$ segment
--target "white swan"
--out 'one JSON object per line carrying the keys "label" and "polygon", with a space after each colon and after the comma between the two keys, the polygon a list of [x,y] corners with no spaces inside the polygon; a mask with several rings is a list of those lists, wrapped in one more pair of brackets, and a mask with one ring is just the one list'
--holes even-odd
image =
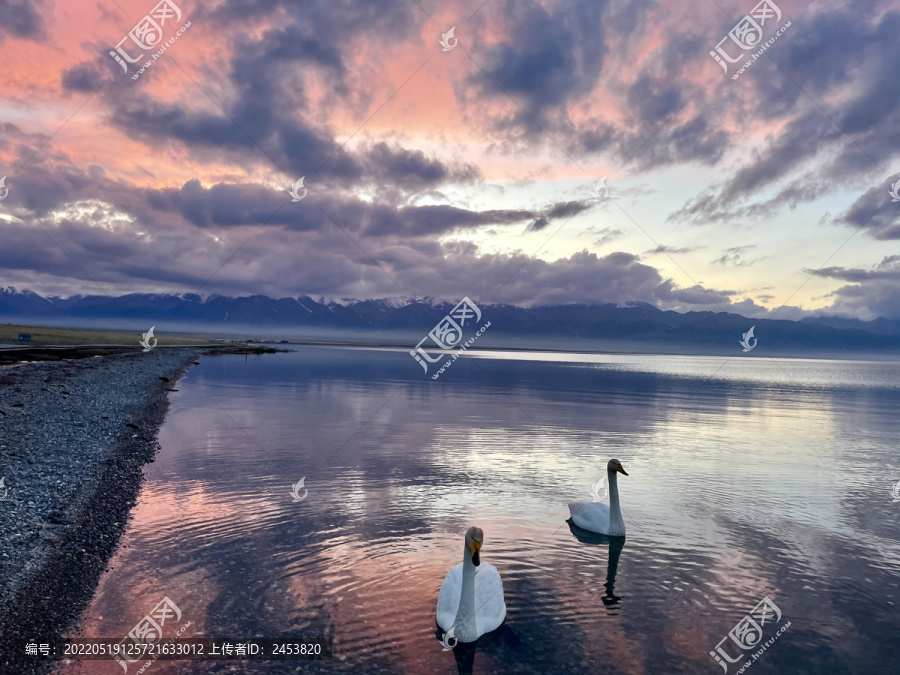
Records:
{"label": "white swan", "polygon": [[609,489],[610,505],[594,502],[574,502],[568,504],[572,521],[580,528],[608,536],[626,536],[625,524],[622,516],[617,485],[617,472],[628,475],[618,459],[610,459],[607,465],[607,473]]}
{"label": "white swan", "polygon": [[448,641],[453,638],[462,643],[474,642],[482,635],[498,628],[504,621],[506,614],[501,576],[493,565],[480,563],[480,551],[483,541],[483,531],[475,526],[466,531],[463,561],[449,570],[441,586],[437,602],[436,619],[441,629],[447,632]]}

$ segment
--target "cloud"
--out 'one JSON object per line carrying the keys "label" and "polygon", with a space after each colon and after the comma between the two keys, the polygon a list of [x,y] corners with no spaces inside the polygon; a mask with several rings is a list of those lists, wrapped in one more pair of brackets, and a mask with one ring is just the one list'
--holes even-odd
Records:
{"label": "cloud", "polygon": [[900,255],[885,256],[881,262],[869,269],[834,267],[824,268],[818,271],[805,269],[805,273],[850,282],[852,284],[843,286],[829,294],[833,301],[830,307],[825,308],[819,313],[861,318],[865,320],[870,320],[880,317],[891,319],[900,319]]}
{"label": "cloud", "polygon": [[[678,309],[728,307],[733,292],[695,287],[683,289],[632,254],[617,252],[602,256],[584,251],[553,261],[535,259],[522,252],[487,253],[471,242],[450,241],[439,245],[431,237],[375,236],[350,231],[359,247],[341,230],[326,222],[317,228],[223,229],[206,225],[218,216],[209,212],[196,217],[203,226],[184,227],[165,222],[153,230],[128,218],[116,218],[117,210],[101,204],[78,204],[63,215],[47,216],[30,224],[0,222],[0,237],[9,244],[0,253],[0,267],[12,278],[20,278],[22,272],[55,270],[57,293],[60,282],[66,279],[73,293],[109,292],[163,290],[172,292],[261,293],[276,297],[301,295],[368,298],[403,294],[440,297],[460,295],[526,306],[547,304],[647,302],[663,308]],[[56,244],[48,245],[48,234]]]}
{"label": "cloud", "polygon": [[900,180],[900,174],[896,174],[882,181],[879,185],[868,190],[853,202],[854,203],[836,220],[855,229],[863,228],[872,237],[879,240],[893,240],[900,239],[900,209],[897,208],[900,204],[892,202],[890,193],[893,184]]}
{"label": "cloud", "polygon": [[601,247],[610,242],[620,238],[624,235],[623,231],[617,227],[608,227],[598,230],[591,228],[588,230],[600,235],[600,237],[592,243],[597,247]]}
{"label": "cloud", "polygon": [[[743,218],[763,218],[846,188],[848,183],[869,183],[900,151],[896,130],[900,124],[900,100],[893,94],[900,82],[895,65],[900,58],[900,45],[895,38],[900,25],[900,11],[861,13],[851,3],[818,11],[812,6],[791,21],[802,22],[803,30],[777,42],[768,55],[784,69],[762,60],[770,70],[765,78],[751,80],[751,108],[742,107],[741,127],[746,119],[777,123],[777,127],[730,178],[689,199],[667,217],[670,222],[723,223]],[[876,238],[897,238],[896,228],[877,222],[868,230]],[[854,214],[855,218],[866,217],[866,208]],[[828,104],[838,98],[839,104]]]}
{"label": "cloud", "polygon": [[[405,191],[416,191],[452,182],[465,183],[479,180],[479,169],[468,163],[448,164],[426,156],[421,150],[410,150],[384,142],[361,146],[351,151],[340,145],[326,129],[314,129],[271,112],[267,103],[265,112],[256,113],[255,108],[264,98],[253,98],[254,103],[238,102],[227,114],[191,110],[181,103],[167,103],[136,97],[115,103],[117,110],[113,121],[131,136],[149,143],[169,142],[184,147],[218,151],[223,158],[235,163],[250,161],[272,167],[265,154],[274,159],[277,167],[292,175],[323,178],[345,187],[364,184],[398,188]],[[80,86],[89,80],[88,76],[77,74],[68,78],[69,86]]]}
{"label": "cloud", "polygon": [[[421,152],[383,141],[363,143],[360,147],[345,147],[346,138],[338,139],[335,130],[318,121],[322,110],[312,108],[311,92],[318,87],[320,77],[327,81],[334,104],[346,110],[353,97],[374,92],[351,45],[357,49],[374,41],[389,43],[409,38],[423,14],[416,6],[379,0],[360,6],[341,7],[339,12],[326,4],[281,6],[278,21],[272,21],[272,3],[225,2],[211,11],[197,7],[197,24],[206,19],[217,25],[222,35],[233,39],[225,92],[211,95],[216,102],[199,108],[190,98],[156,97],[147,90],[119,85],[104,92],[106,102],[111,108],[110,122],[134,139],[157,146],[161,143],[218,154],[218,159],[246,167],[250,163],[272,169],[272,161],[289,176],[316,175],[344,185],[364,184],[396,187],[410,192],[450,182],[470,182],[479,178],[478,168],[463,162],[451,166]],[[88,64],[67,70],[63,85],[81,91],[96,79]],[[263,22],[259,30],[248,34],[247,26],[255,21]],[[163,77],[165,72],[153,70],[145,77]]]}
{"label": "cloud", "polygon": [[[445,286],[465,293],[468,283],[513,302],[647,301],[666,307],[760,307],[738,290],[677,287],[648,262],[653,255],[691,253],[683,238],[636,255],[619,251],[600,257],[582,250],[552,261],[527,259],[520,233],[547,233],[595,205],[584,201],[549,202],[540,185],[520,204],[511,200],[525,178],[568,182],[576,171],[547,138],[548,134],[592,176],[609,175],[626,158],[628,177],[615,177],[616,195],[669,212],[669,220],[712,225],[710,235],[730,236],[734,220],[771,218],[802,205],[825,199],[837,222],[882,241],[900,239],[900,226],[884,175],[900,149],[899,11],[881,4],[864,13],[847,1],[784,10],[802,29],[782,37],[769,53],[785,72],[766,58],[735,86],[706,55],[727,22],[719,15],[653,2],[493,0],[472,18],[463,50],[430,62],[398,93],[394,89],[439,49],[430,21],[416,4],[383,0],[345,5],[228,0],[191,9],[199,30],[180,54],[196,59],[188,69],[223,110],[164,60],[134,84],[102,50],[49,21],[48,6],[1,0],[4,48],[40,48],[11,37],[45,40],[49,30],[60,53],[56,74],[30,77],[35,100],[50,101],[61,84],[56,109],[71,114],[77,100],[119,75],[55,138],[3,124],[0,145],[6,167],[29,163],[8,177],[12,196],[2,204],[4,241],[15,247],[2,258],[9,272],[83,282],[86,271],[106,285],[183,290],[201,282],[236,251],[240,252],[214,279],[223,292],[308,293],[372,298],[397,292],[378,264],[412,292],[440,294]],[[845,284],[832,298],[842,312],[892,311],[891,269],[827,268],[822,276]],[[712,267],[756,265],[769,251],[726,239]],[[55,250],[19,250],[19,246],[39,246],[44,227],[84,269]],[[624,239],[618,226],[593,231],[595,248]],[[286,187],[305,175],[309,199],[291,204]],[[450,240],[471,234],[492,238],[491,247]],[[690,191],[659,180],[664,168]],[[780,296],[781,290],[754,297],[761,302]],[[696,170],[718,176],[711,186]],[[658,188],[635,195],[637,183]],[[27,129],[44,129],[40,120],[29,121]],[[3,104],[20,105],[10,93]],[[848,207],[846,194],[860,195]]]}
{"label": "cloud", "polygon": [[43,0],[30,0],[26,2],[19,0],[0,0],[0,37],[0,41],[8,35],[35,40],[40,40],[46,37],[45,27],[42,15],[44,4]]}
{"label": "cloud", "polygon": [[[697,103],[706,99],[695,77],[685,71],[699,53],[705,53],[707,40],[686,26],[671,26],[665,43],[648,56],[645,45],[659,42],[648,28],[647,21],[665,23],[668,18],[654,2],[613,3],[578,0],[547,7],[531,2],[495,2],[476,16],[503,27],[479,39],[472,58],[484,69],[475,71],[464,86],[455,87],[457,99],[463,107],[489,103],[478,115],[494,133],[505,135],[512,145],[562,145],[569,156],[578,158],[603,151],[630,161],[633,168],[658,168],[671,162],[695,160],[710,164],[718,161],[727,149],[731,133],[717,126]],[[621,109],[598,114],[591,110],[592,101],[615,101]],[[635,62],[641,62],[641,68],[635,73]],[[620,102],[622,90],[626,92],[625,100]]]}
{"label": "cloud", "polygon": [[609,4],[604,0],[589,2],[579,1],[548,9],[533,0],[508,0],[495,3],[490,16],[503,24],[505,36],[480,50],[474,57],[480,65],[468,82],[480,98],[501,100],[505,105],[507,96],[511,96],[523,110],[516,109],[512,119],[497,121],[504,125],[510,124],[523,126],[530,132],[535,132],[535,119],[539,124],[546,110],[564,104],[568,99],[587,95],[600,74],[606,49],[602,20]]}
{"label": "cloud", "polygon": [[683,254],[699,250],[706,247],[675,247],[661,244],[654,248],[644,252],[644,255],[669,254]]}
{"label": "cloud", "polygon": [[537,232],[543,230],[553,221],[559,219],[563,219],[567,220],[576,215],[589,209],[594,205],[590,202],[580,201],[569,201],[555,204],[545,212],[535,217],[526,229],[526,233]]}
{"label": "cloud", "polygon": [[711,262],[714,264],[731,267],[739,267],[750,266],[763,259],[768,256],[765,256],[751,260],[747,260],[744,256],[746,253],[757,248],[757,245],[744,245],[725,249],[720,257]]}
{"label": "cloud", "polygon": [[834,267],[823,268],[819,270],[806,269],[802,271],[807,274],[815,274],[819,276],[853,282],[863,282],[875,280],[893,280],[900,281],[900,255],[885,256],[881,262],[870,269]]}
{"label": "cloud", "polygon": [[391,183],[412,190],[449,182],[471,182],[481,177],[477,168],[468,164],[456,168],[447,166],[436,160],[427,158],[422,151],[411,151],[382,142],[376,144],[365,155],[365,160],[368,165],[368,174],[373,177],[386,176]]}
{"label": "cloud", "polygon": [[94,63],[90,62],[83,62],[63,71],[61,81],[63,88],[73,91],[85,93],[92,93],[99,89],[104,80],[104,76]]}
{"label": "cloud", "polygon": [[[219,184],[206,188],[196,178],[175,189],[148,190],[144,192],[146,207],[161,213],[157,215],[142,211],[156,222],[166,213],[176,213],[197,227],[230,227],[256,225],[283,226],[296,231],[318,229],[329,224],[332,219],[342,227],[361,236],[383,238],[436,237],[462,230],[473,230],[481,227],[543,221],[547,223],[571,217],[590,208],[590,203],[570,202],[554,204],[542,210],[524,209],[475,211],[444,204],[415,206],[363,201],[359,198],[341,193],[315,193],[302,204],[285,206],[287,193],[259,185],[235,184]],[[315,184],[306,183],[309,190],[315,191]]]}

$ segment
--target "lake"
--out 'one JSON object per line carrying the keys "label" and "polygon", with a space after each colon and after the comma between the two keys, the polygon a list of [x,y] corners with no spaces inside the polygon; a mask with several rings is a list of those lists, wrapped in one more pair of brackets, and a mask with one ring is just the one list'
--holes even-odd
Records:
{"label": "lake", "polygon": [[[299,346],[298,351],[273,355],[204,357],[177,385],[154,462],[121,543],[75,635],[123,637],[166,596],[178,606],[186,637],[333,637],[334,659],[316,662],[157,661],[145,673],[725,673],[717,647],[734,660],[727,673],[874,673],[900,670],[900,505],[891,490],[900,479],[900,367],[895,363],[730,357],[470,352],[433,382],[405,350]],[[505,624],[473,645],[444,652],[435,622],[436,597],[447,569],[462,561],[464,532],[473,524],[485,530],[481,557],[502,574],[507,612]],[[610,457],[620,459],[629,475],[617,477],[628,535],[622,541],[580,531],[568,524],[568,501],[589,501]],[[59,664],[56,673],[123,673],[115,661]]]}

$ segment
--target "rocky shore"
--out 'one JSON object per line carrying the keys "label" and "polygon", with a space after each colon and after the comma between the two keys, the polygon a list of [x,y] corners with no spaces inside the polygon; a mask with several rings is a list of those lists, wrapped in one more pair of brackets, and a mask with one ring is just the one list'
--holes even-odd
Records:
{"label": "rocky shore", "polygon": [[49,363],[34,363],[0,367],[0,539],[0,673],[39,672],[24,662],[14,649],[21,639],[45,641],[61,634],[85,609],[122,533],[141,485],[143,465],[152,461],[157,449],[156,435],[168,408],[167,392],[201,355],[212,351],[204,348],[170,348]]}

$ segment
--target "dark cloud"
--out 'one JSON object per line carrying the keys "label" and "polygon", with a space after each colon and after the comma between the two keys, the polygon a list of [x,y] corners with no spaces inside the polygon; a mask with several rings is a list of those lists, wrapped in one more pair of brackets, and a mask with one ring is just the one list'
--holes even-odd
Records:
{"label": "dark cloud", "polygon": [[712,308],[714,307],[723,312],[727,308],[735,309],[732,306],[731,296],[735,295],[735,291],[729,290],[718,290],[705,288],[699,285],[681,289],[673,288],[671,292],[671,301],[677,302],[683,309],[689,307]]}
{"label": "dark cloud", "polygon": [[710,165],[717,164],[722,158],[731,143],[730,134],[707,120],[702,113],[695,113],[690,110],[691,105],[687,105],[684,110],[673,116],[671,121],[662,119],[652,128],[643,127],[637,133],[625,138],[620,144],[619,154],[624,157],[632,169],[653,170],[665,166],[683,162],[698,162]]}
{"label": "dark cloud", "polygon": [[[897,91],[900,48],[895,40],[900,14],[896,10],[873,16],[850,6],[803,12],[785,9],[786,17],[805,28],[785,35],[771,54],[790,74],[789,78],[765,58],[755,68],[766,77],[744,78],[741,91],[727,78],[714,91],[701,89],[692,74],[698,55],[707,53],[710,39],[721,31],[721,19],[675,32],[642,61],[641,69],[623,83],[629,116],[623,124],[595,118],[573,123],[567,108],[596,94],[597,84],[618,78],[607,67],[633,61],[634,53],[609,54],[611,35],[627,46],[649,35],[641,20],[657,7],[648,1],[612,5],[581,0],[547,8],[531,0],[518,2],[495,0],[476,15],[475,23],[501,25],[503,38],[499,42],[481,41],[472,53],[488,74],[475,70],[469,85],[455,89],[462,105],[507,100],[501,86],[528,114],[507,105],[478,112],[492,127],[518,141],[546,143],[545,131],[573,155],[606,150],[631,161],[632,168],[658,167],[688,160],[717,166],[735,140],[745,139],[740,129],[751,107],[757,120],[778,119],[784,124],[732,178],[687,202],[669,218],[689,222],[722,222],[738,218],[762,218],[826,195],[848,176],[860,176],[874,167],[868,153],[880,161],[894,156],[900,144]],[[418,8],[385,1],[336,11],[320,5],[297,7],[234,0],[218,6],[209,16],[237,36],[230,77],[239,97],[225,109],[287,170],[303,175],[329,161],[322,173],[350,184],[367,181],[382,164],[386,181],[415,190],[475,174],[471,167],[450,168],[399,149],[372,148],[351,154],[344,149],[328,160],[339,146],[330,131],[305,125],[305,79],[297,65],[323,70],[346,105],[349,90],[367,89],[354,80],[359,67],[334,45],[415,39],[425,17]],[[178,109],[121,118],[129,131],[174,137],[183,142],[252,149],[222,129],[228,120],[218,117],[189,119]],[[236,30],[251,20],[271,16],[276,7],[285,14],[279,25],[254,38]],[[851,82],[840,107],[825,111],[804,96],[792,77],[820,102]],[[831,154],[801,178],[795,174],[826,148]],[[365,95],[354,100],[364,110],[372,107]],[[861,137],[850,140],[832,120]],[[529,229],[542,230],[548,223],[536,218]],[[761,192],[775,190],[760,201]]]}
{"label": "dark cloud", "polygon": [[[754,65],[754,69],[764,68],[764,76],[750,79],[752,115],[743,117],[778,122],[779,128],[747,163],[725,181],[688,200],[682,207],[669,215],[669,221],[700,223],[726,222],[737,219],[767,217],[846,187],[848,182],[868,182],[900,152],[900,97],[896,96],[900,81],[896,64],[900,58],[900,44],[895,37],[900,26],[900,12],[893,10],[882,13],[859,12],[857,7],[850,4],[821,11],[812,9],[786,18],[803,27],[776,42],[769,55],[784,71],[765,57]],[[869,228],[877,238],[895,238],[890,226],[882,224]],[[775,195],[760,198],[761,193],[775,189]]]}
{"label": "dark cloud", "polygon": [[545,217],[539,217],[530,223],[526,229],[526,233],[538,232],[546,228],[549,224],[549,220]]}
{"label": "dark cloud", "polygon": [[166,213],[176,213],[193,225],[204,228],[260,225],[283,226],[296,231],[321,228],[333,220],[344,229],[365,237],[390,238],[427,237],[443,236],[452,232],[489,226],[517,224],[538,218],[549,221],[569,217],[590,207],[576,203],[555,204],[544,210],[493,210],[475,211],[447,205],[397,206],[391,204],[366,202],[352,196],[327,193],[315,194],[316,184],[307,182],[306,186],[310,193],[305,202],[285,204],[289,197],[286,191],[277,191],[260,185],[218,184],[206,189],[198,180],[193,180],[176,189],[146,190],[146,207],[162,213],[151,217],[156,222]]}
{"label": "dark cloud", "polygon": [[[486,111],[487,126],[506,135],[512,143],[546,144],[548,135],[572,156],[609,151],[623,160],[632,158],[633,168],[656,167],[677,161],[717,162],[728,147],[731,134],[716,123],[715,110],[703,110],[705,97],[694,77],[685,73],[708,48],[708,37],[679,27],[650,56],[638,51],[650,37],[648,26],[643,22],[656,6],[655,2],[605,3],[577,0],[548,8],[529,2],[491,3],[490,19],[504,26],[504,38],[499,42],[481,41],[473,57],[487,72],[475,72],[465,86],[456,87],[456,95],[463,105],[472,105],[486,99],[503,103],[509,95],[518,107],[503,105]],[[627,114],[623,124],[600,118],[574,120],[568,112],[592,96],[620,95],[621,90],[626,92],[623,109]],[[644,66],[631,81],[619,80],[619,70],[639,59]],[[615,40],[619,49],[611,54],[608,45]]]}
{"label": "dark cloud", "polygon": [[869,269],[855,268],[831,267],[818,270],[803,270],[809,274],[850,282],[850,285],[846,285],[829,294],[833,301],[831,306],[820,311],[821,314],[855,317],[869,320],[881,317],[889,319],[900,319],[900,255],[892,255],[884,258],[881,262]]}
{"label": "dark cloud", "polygon": [[428,158],[422,151],[410,151],[396,146],[392,147],[384,143],[378,143],[364,155],[368,175],[380,182],[383,175],[389,184],[401,186],[406,189],[414,190],[450,182],[470,182],[478,179],[480,175],[477,168],[469,164],[454,167],[448,166],[436,160]]}
{"label": "dark cloud", "polygon": [[738,170],[719,193],[719,201],[726,202],[735,199],[742,199],[771,184],[788,174],[807,159],[810,149],[819,144],[839,139],[843,136],[832,122],[816,110],[791,121],[785,125],[782,132],[762,151],[755,156],[753,162]]}
{"label": "dark cloud", "polygon": [[395,209],[381,204],[370,209],[360,203],[359,221],[363,223],[363,233],[368,236],[440,236],[459,229],[467,229],[489,225],[503,225],[520,223],[534,216],[534,212],[526,210],[501,210],[471,211],[447,205],[408,206]]}
{"label": "dark cloud", "polygon": [[900,238],[900,203],[892,201],[892,194],[893,186],[897,184],[897,193],[900,194],[900,174],[894,174],[876,186],[869,189],[856,200],[837,220],[855,229],[864,228],[869,235],[878,240],[895,240]]}
{"label": "dark cloud", "polygon": [[[252,149],[255,145],[255,139],[217,109],[205,111],[191,111],[178,104],[169,104],[143,97],[123,98],[115,107],[111,121],[133,137],[151,144],[172,139],[187,147],[206,147],[221,150]],[[324,147],[319,151],[324,153]]]}
{"label": "dark cloud", "polygon": [[569,201],[567,202],[557,203],[550,208],[547,213],[547,217],[551,219],[568,218],[583,212],[591,208],[592,203],[580,201]]}
{"label": "dark cloud", "polygon": [[505,100],[508,94],[528,113],[520,117],[516,112],[517,123],[534,132],[534,123],[529,117],[539,121],[546,110],[587,94],[593,87],[601,71],[606,47],[602,21],[608,4],[604,1],[566,3],[549,10],[533,0],[507,0],[491,6],[491,15],[505,25],[506,41],[491,44],[478,51],[474,57],[484,70],[476,70],[469,83],[479,91],[481,97]]}
{"label": "dark cloud", "polygon": [[[723,307],[731,304],[728,295],[721,292],[698,289],[679,289],[671,280],[663,278],[655,268],[641,263],[637,256],[618,252],[601,257],[583,250],[571,256],[551,262],[527,258],[524,254],[508,255],[482,255],[472,259],[460,256],[451,256],[445,260],[449,270],[462,270],[461,265],[470,271],[463,273],[466,282],[459,287],[475,288],[482,299],[526,306],[579,303],[606,303],[647,302],[660,307],[673,309],[704,308],[720,303]],[[497,295],[497,287],[503,288]]]}
{"label": "dark cloud", "polygon": [[117,210],[96,205],[93,211],[81,207],[74,216],[63,219],[47,217],[27,225],[0,222],[0,237],[10,244],[0,252],[0,266],[12,278],[21,278],[22,272],[53,269],[57,285],[67,278],[74,292],[97,292],[99,283],[102,292],[156,289],[182,292],[201,288],[214,293],[262,293],[275,297],[303,295],[368,298],[398,295],[397,281],[405,293],[438,297],[469,294],[486,300],[520,305],[647,302],[660,307],[681,310],[729,305],[731,292],[697,288],[681,289],[634,255],[618,252],[601,257],[585,251],[551,262],[530,258],[526,253],[487,254],[471,241],[440,244],[431,239],[353,235],[360,247],[349,241],[345,233],[333,226],[302,230],[286,228],[265,229],[257,232],[228,228],[215,231],[205,227],[161,227],[149,233],[142,224],[113,219]]}
{"label": "dark cloud", "polygon": [[[202,228],[217,226],[228,227],[269,223],[278,225],[287,224],[296,227],[299,219],[295,211],[283,208],[288,196],[286,192],[281,194],[259,185],[218,184],[205,189],[197,179],[188,182],[178,189],[147,190],[147,206],[162,212],[177,212],[192,224]],[[302,213],[308,217],[310,209],[303,209]],[[318,217],[320,225],[324,219]]]}
{"label": "dark cloud", "polygon": [[[850,97],[834,110],[836,120],[843,130],[852,135],[864,134],[873,129],[886,127],[885,123],[900,109],[900,100],[894,93],[900,84],[900,76],[895,65],[900,57],[900,45],[896,37],[900,28],[900,13],[895,9],[882,13],[860,12],[857,5],[850,3],[844,6],[805,12],[802,17],[803,29],[792,36],[783,49],[780,44],[775,57],[810,94],[817,98],[829,94],[838,87],[848,84],[854,85]],[[879,146],[863,144],[869,152],[877,152]],[[767,101],[761,100],[760,108],[765,107]]]}
{"label": "dark cloud", "polygon": [[709,189],[677,211],[667,215],[667,222],[687,222],[695,224],[727,223],[744,219],[756,219],[773,216],[786,207],[792,209],[805,202],[809,202],[832,191],[835,184],[833,180],[822,180],[821,176],[805,173],[780,189],[776,195],[768,199],[742,203],[741,199],[728,203],[717,195],[717,188]]}
{"label": "dark cloud", "polygon": [[[484,115],[492,129],[508,135],[513,142],[547,143],[547,136],[565,147],[570,156],[607,151],[624,159],[633,157],[633,167],[656,167],[676,161],[696,160],[715,164],[727,148],[730,134],[707,120],[704,114],[687,106],[679,115],[672,115],[694,96],[698,102],[704,98],[696,83],[683,77],[683,72],[706,48],[706,38],[695,33],[674,33],[648,62],[632,82],[616,82],[617,72],[604,72],[611,58],[613,69],[633,56],[626,53],[609,54],[608,44],[611,38],[627,44],[627,37],[646,38],[647,26],[640,22],[656,3],[633,2],[620,5],[577,0],[548,9],[533,2],[491,3],[490,20],[500,22],[505,28],[503,41],[478,48],[473,57],[486,71],[475,71],[466,85],[455,88],[462,105],[475,105],[482,100],[505,102],[508,94],[519,107],[501,106],[503,112]],[[598,94],[596,89],[605,74],[612,80],[604,86],[626,91],[627,120],[622,126],[597,118],[575,122],[569,116],[568,108]]]}
{"label": "dark cloud", "polygon": [[45,27],[42,16],[44,5],[43,0],[0,0],[0,42],[7,35],[38,40],[45,37]]}
{"label": "dark cloud", "polygon": [[7,185],[10,190],[10,196],[6,202],[6,206],[24,215],[42,216],[51,210],[79,198],[85,199],[98,193],[90,175],[69,166],[47,165],[53,167],[52,171],[43,170],[40,164],[29,165],[23,172],[8,177]]}
{"label": "dark cloud", "polygon": [[[304,36],[315,39],[322,44],[321,50],[327,52],[326,45],[346,44],[347,38],[363,36],[388,43],[394,43],[408,38],[427,17],[414,5],[387,0],[371,0],[365,3],[343,3],[337,9],[333,3],[287,3],[282,0],[227,0],[208,9],[202,5],[197,6],[198,17],[210,19],[225,28],[232,28],[272,16],[275,12],[279,12],[279,31],[286,31],[288,35]],[[288,43],[278,37],[276,33],[265,37],[275,50]]]}
{"label": "dark cloud", "polygon": [[661,81],[657,78],[652,77],[649,72],[643,72],[629,88],[627,94],[627,99],[629,110],[636,112],[643,123],[655,123],[679,109],[684,103],[681,85]]}
{"label": "dark cloud", "polygon": [[352,153],[342,148],[330,134],[272,116],[268,112],[246,124],[253,112],[245,109],[231,119],[226,114],[190,110],[179,104],[166,104],[143,98],[127,100],[118,105],[113,121],[133,136],[153,144],[165,139],[184,146],[215,151],[237,163],[248,161],[272,165],[265,155],[274,159],[278,167],[299,176],[338,178],[338,185],[369,184],[414,191],[451,182],[471,182],[479,178],[478,169],[469,164],[445,164],[422,153],[382,142],[370,147],[364,146]]}
{"label": "dark cloud", "polygon": [[769,215],[784,205],[796,206],[803,198],[816,197],[824,191],[810,179],[810,185],[793,184],[773,198],[762,203],[747,205],[758,191],[784,178],[806,161],[809,149],[819,143],[839,138],[841,134],[829,120],[816,111],[788,123],[779,136],[754,156],[753,160],[739,169],[723,184],[710,188],[700,195],[691,199],[680,209],[666,216],[668,222],[704,223],[725,222],[742,217]]}
{"label": "dark cloud", "polygon": [[834,267],[823,268],[819,270],[803,269],[805,274],[816,274],[817,276],[858,283],[876,280],[889,280],[900,281],[900,255],[887,256],[877,265],[870,269]]}
{"label": "dark cloud", "polygon": [[554,220],[559,219],[568,219],[591,208],[592,204],[588,202],[576,201],[570,201],[553,205],[549,210],[535,218],[526,229],[526,233],[537,232],[543,230]]}
{"label": "dark cloud", "polygon": [[633,36],[639,33],[646,33],[649,27],[644,20],[652,10],[659,5],[655,0],[632,0],[626,3],[613,3],[609,5],[603,20],[603,26],[616,35],[625,36]]}
{"label": "dark cloud", "polygon": [[[326,180],[317,176],[307,177],[308,198],[300,203],[290,202],[289,181],[280,189],[256,183],[219,183],[206,187],[196,178],[176,188],[139,188],[127,183],[111,179],[101,167],[93,166],[84,171],[74,168],[65,158],[42,155],[38,156],[19,173],[7,176],[11,197],[3,204],[24,220],[43,218],[69,204],[95,202],[128,216],[138,225],[150,231],[179,227],[194,227],[212,230],[245,227],[285,228],[296,232],[334,227],[335,223],[348,232],[367,238],[404,238],[438,237],[454,232],[493,226],[523,224],[542,218],[549,222],[564,221],[591,208],[592,203],[574,201],[555,203],[541,208],[472,210],[447,204],[411,205],[404,198],[397,201],[365,201],[352,194],[334,189]],[[413,185],[415,180],[443,183],[449,180],[469,180],[473,177],[466,167],[450,167],[428,160],[424,155],[381,144],[374,150],[377,163],[392,176]],[[23,143],[42,139],[23,134],[15,125],[6,125],[7,137]],[[384,167],[394,157],[401,159],[392,166]]]}
{"label": "dark cloud", "polygon": [[63,71],[61,82],[63,88],[68,90],[86,93],[92,93],[99,89],[104,80],[103,75],[94,62],[85,62]]}
{"label": "dark cloud", "polygon": [[[216,103],[201,96],[202,106],[165,102],[121,85],[106,94],[113,111],[111,121],[131,137],[150,143],[169,142],[184,147],[219,153],[217,159],[243,164],[274,164],[295,177],[317,174],[347,185],[364,183],[418,190],[452,181],[471,181],[478,178],[478,170],[468,164],[448,166],[419,152],[384,143],[345,149],[330,128],[308,121],[320,112],[310,110],[307,81],[314,73],[328,81],[335,104],[345,108],[356,98],[374,92],[370,83],[363,78],[352,51],[339,46],[402,41],[425,16],[413,5],[380,0],[369,3],[342,6],[339,11],[325,3],[294,5],[263,3],[227,2],[210,11],[197,7],[197,22],[206,19],[234,38],[229,75],[231,97],[216,94]],[[269,16],[277,7],[281,14],[276,26],[256,35],[245,30],[249,22]],[[84,86],[89,74],[80,69],[67,77],[69,86]],[[370,100],[360,101],[360,114],[370,109]]]}

